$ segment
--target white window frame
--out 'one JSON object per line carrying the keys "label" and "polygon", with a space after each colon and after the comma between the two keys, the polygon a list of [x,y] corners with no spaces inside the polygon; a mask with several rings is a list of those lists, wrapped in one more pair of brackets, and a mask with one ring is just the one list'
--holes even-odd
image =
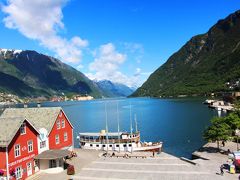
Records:
{"label": "white window frame", "polygon": [[68,133],[66,132],[64,132],[64,142],[68,141]]}
{"label": "white window frame", "polygon": [[60,141],[58,133],[56,136],[55,134],[55,144],[60,144]]}
{"label": "white window frame", "polygon": [[16,167],[15,170],[16,179],[18,180],[22,178],[22,167],[20,166],[18,167]]}
{"label": "white window frame", "polygon": [[61,127],[60,120],[57,120],[57,124],[56,122],[57,126],[57,129],[60,129]]}
{"label": "white window frame", "polygon": [[26,134],[26,123],[23,123],[20,128],[20,134],[22,135]]}
{"label": "white window frame", "polygon": [[15,146],[14,144],[14,155],[15,159],[16,157],[20,157],[21,155],[21,148],[20,144],[16,144]]}
{"label": "white window frame", "polygon": [[62,128],[65,128],[65,121],[66,120],[62,119]]}
{"label": "white window frame", "polygon": [[28,146],[28,152],[33,152],[33,140],[30,140],[27,142]]}

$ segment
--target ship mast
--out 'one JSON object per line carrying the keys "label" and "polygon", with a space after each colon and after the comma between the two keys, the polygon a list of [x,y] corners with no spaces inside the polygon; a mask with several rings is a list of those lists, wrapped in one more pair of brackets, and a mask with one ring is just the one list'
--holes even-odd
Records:
{"label": "ship mast", "polygon": [[133,152],[132,141],[132,115],[131,102],[130,103],[130,128],[131,136],[130,134],[131,144],[131,154]]}
{"label": "ship mast", "polygon": [[108,120],[107,115],[106,102],[105,103],[105,114],[106,118],[105,116],[106,120],[105,118],[106,128],[106,140],[107,150],[107,154],[108,152],[108,143],[109,145],[108,140]]}
{"label": "ship mast", "polygon": [[135,121],[135,129],[136,133],[138,133],[137,122],[137,117],[136,113],[134,117]]}
{"label": "ship mast", "polygon": [[117,116],[118,130],[118,137],[119,149],[119,153],[120,151],[120,132],[119,119],[119,113],[118,104],[118,100],[117,102]]}

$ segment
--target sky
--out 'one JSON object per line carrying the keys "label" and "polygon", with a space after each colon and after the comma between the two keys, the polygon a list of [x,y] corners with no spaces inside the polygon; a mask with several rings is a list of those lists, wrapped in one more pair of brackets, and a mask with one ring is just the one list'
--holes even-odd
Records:
{"label": "sky", "polygon": [[170,0],[166,1],[160,0],[33,0],[0,0],[0,48],[13,49],[32,50],[55,57],[77,69],[82,72],[91,79],[101,80],[106,79],[116,82],[122,83],[132,87],[138,87],[158,68],[167,61],[170,56],[184,45],[194,35],[205,33],[219,20],[240,9],[240,0]]}

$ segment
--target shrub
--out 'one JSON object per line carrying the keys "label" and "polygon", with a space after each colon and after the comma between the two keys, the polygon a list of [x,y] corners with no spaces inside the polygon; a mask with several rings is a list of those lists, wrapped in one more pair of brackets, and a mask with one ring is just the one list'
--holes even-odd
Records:
{"label": "shrub", "polygon": [[4,175],[4,171],[0,169],[0,176],[3,176]]}

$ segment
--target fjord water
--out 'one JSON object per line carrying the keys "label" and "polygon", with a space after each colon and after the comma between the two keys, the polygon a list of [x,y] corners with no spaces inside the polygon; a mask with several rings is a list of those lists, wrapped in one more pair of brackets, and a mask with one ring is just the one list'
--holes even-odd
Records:
{"label": "fjord water", "polygon": [[[105,128],[106,116],[108,124],[109,131],[117,131],[117,114],[119,114],[120,123],[120,131],[126,131],[130,132],[130,116],[132,117],[133,127],[133,131],[135,131],[135,124],[134,117],[136,116],[138,129],[141,133],[141,141],[163,141],[163,150],[168,153],[178,156],[183,156],[189,158],[191,157],[191,153],[201,147],[205,142],[202,137],[203,130],[210,124],[210,120],[212,117],[217,115],[215,111],[202,104],[202,99],[163,99],[141,98],[123,98],[121,99],[112,99],[71,102],[54,102],[44,103],[43,106],[61,106],[74,126],[75,147],[78,147],[78,143],[76,137],[80,132],[99,132],[100,130]],[[118,113],[117,113],[117,103],[118,105]],[[131,113],[130,114],[130,108],[131,106]],[[106,106],[106,112],[105,109],[105,104]]]}

